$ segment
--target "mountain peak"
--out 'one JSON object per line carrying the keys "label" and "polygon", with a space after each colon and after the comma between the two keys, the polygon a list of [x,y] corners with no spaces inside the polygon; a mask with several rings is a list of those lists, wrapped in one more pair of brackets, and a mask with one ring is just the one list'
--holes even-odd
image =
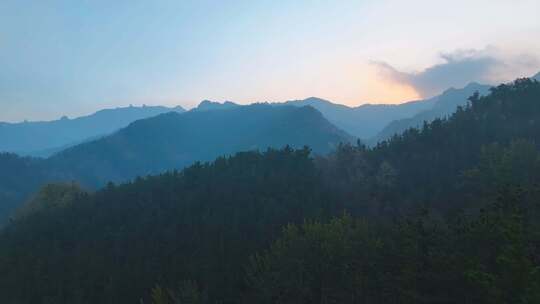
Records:
{"label": "mountain peak", "polygon": [[477,82],[473,82],[475,81],[469,83],[463,88],[473,88],[477,87],[482,85],[481,84]]}
{"label": "mountain peak", "polygon": [[180,106],[172,108],[161,106],[151,106],[147,105],[137,106],[131,105],[127,107],[122,107],[102,109],[91,114],[83,116],[71,118],[67,116],[63,116],[56,120],[5,124],[0,130],[0,151],[16,152],[23,155],[48,156],[52,153],[80,143],[97,136],[101,136],[112,133],[127,126],[134,121],[151,117],[164,113],[171,112],[180,113],[186,111]]}
{"label": "mountain peak", "polygon": [[313,97],[309,97],[305,99],[305,101],[316,102],[320,102],[329,103],[330,101],[317,97],[311,96]]}
{"label": "mountain peak", "polygon": [[291,100],[284,103],[285,104],[291,103],[294,104],[306,105],[321,104],[333,104],[333,103],[329,101],[318,97],[312,96],[301,100]]}
{"label": "mountain peak", "polygon": [[537,73],[537,74],[532,77],[532,78],[537,80],[540,81],[540,72]]}
{"label": "mountain peak", "polygon": [[193,110],[202,111],[211,110],[224,109],[231,108],[239,106],[239,105],[235,103],[230,101],[226,101],[222,103],[208,100],[204,100],[199,103],[199,105]]}
{"label": "mountain peak", "polygon": [[54,155],[50,160],[54,163],[60,163],[67,168],[75,168],[71,163],[78,163],[77,174],[83,177],[83,184],[94,186],[102,185],[108,181],[121,181],[133,178],[138,175],[156,173],[175,168],[180,168],[198,161],[209,161],[221,155],[228,155],[232,153],[257,149],[278,148],[288,145],[295,147],[309,146],[317,153],[326,153],[341,142],[353,141],[352,137],[339,129],[326,120],[321,113],[311,107],[277,107],[261,104],[242,106],[236,106],[228,110],[202,111],[192,111],[182,114],[171,112],[138,121],[104,138],[78,145]]}
{"label": "mountain peak", "polygon": [[186,111],[182,106],[178,105],[172,108],[172,110],[176,112],[184,112]]}
{"label": "mountain peak", "polygon": [[487,86],[474,81],[472,82],[470,82],[462,88],[458,88],[452,87],[449,88],[444,91],[438,96],[443,96],[448,94],[449,93],[454,92],[458,92],[476,90],[482,90]]}
{"label": "mountain peak", "polygon": [[206,100],[202,100],[199,104],[198,107],[202,107],[208,105],[215,104],[219,104],[219,102],[215,102],[210,100],[204,99]]}

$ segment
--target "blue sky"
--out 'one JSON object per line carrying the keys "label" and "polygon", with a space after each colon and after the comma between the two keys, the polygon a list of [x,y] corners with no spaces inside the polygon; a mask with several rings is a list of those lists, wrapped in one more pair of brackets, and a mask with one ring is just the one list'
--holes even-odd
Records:
{"label": "blue sky", "polygon": [[181,105],[190,108],[203,99],[232,100],[242,103],[258,101],[278,101],[317,96],[350,105],[366,103],[395,103],[432,95],[449,86],[461,86],[472,80],[494,83],[536,73],[540,68],[540,1],[517,0],[437,1],[122,1],[81,0],[77,1],[46,1],[0,0],[0,121],[53,119],[65,114],[73,116],[89,113],[101,108],[139,104]]}

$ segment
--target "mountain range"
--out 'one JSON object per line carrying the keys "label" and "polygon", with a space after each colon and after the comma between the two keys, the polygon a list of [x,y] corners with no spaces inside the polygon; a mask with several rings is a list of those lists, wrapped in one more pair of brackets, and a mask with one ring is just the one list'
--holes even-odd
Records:
{"label": "mountain range", "polygon": [[74,145],[109,134],[121,128],[125,127],[133,121],[150,117],[172,111],[179,113],[186,111],[180,106],[172,108],[160,106],[145,106],[139,107],[131,106],[127,107],[101,110],[93,114],[72,119],[65,116],[60,119],[51,121],[24,122],[16,123],[0,123],[0,151],[17,153],[21,155],[25,155],[46,157],[54,153]]}
{"label": "mountain range", "polygon": [[102,110],[91,115],[73,119],[64,118],[49,122],[0,123],[0,151],[18,152],[23,155],[35,155],[49,157],[44,159],[22,157],[12,154],[0,154],[0,166],[3,172],[18,172],[17,175],[0,173],[0,209],[0,220],[44,183],[56,181],[75,181],[92,188],[99,187],[110,181],[121,182],[143,175],[154,174],[167,170],[180,169],[195,162],[211,160],[221,155],[228,155],[240,151],[281,147],[288,145],[293,147],[310,146],[316,154],[324,154],[333,150],[340,142],[350,142],[360,137],[365,143],[373,144],[405,130],[453,113],[458,106],[466,104],[468,99],[475,91],[484,96],[489,90],[490,86],[472,83],[461,89],[452,88],[432,98],[395,105],[364,105],[357,107],[350,107],[314,97],[280,103],[262,103],[242,106],[232,102],[219,103],[206,100],[190,111],[186,111],[180,107],[132,107]]}
{"label": "mountain range", "polygon": [[[273,149],[238,153],[177,171],[139,178],[119,185],[110,184],[96,192],[87,192],[73,183],[45,186],[0,233],[0,291],[3,303],[327,303],[538,303],[540,280],[538,275],[540,248],[539,204],[540,198],[540,83],[521,78],[513,83],[496,87],[486,96],[473,95],[468,106],[454,113],[449,119],[435,120],[419,130],[413,128],[374,147],[341,145],[330,155],[314,158],[308,149]],[[323,136],[313,142],[324,152],[330,140],[339,139],[341,131],[335,129],[313,107],[272,107],[268,105],[256,105],[181,114],[170,113],[139,121],[105,139],[71,148],[61,153],[80,155],[69,166],[92,156],[98,162],[102,148],[121,161],[110,163],[119,171],[122,159],[137,165],[145,151],[155,151],[155,161],[178,151],[197,151],[202,145],[220,149],[223,141],[240,148],[253,142],[269,144],[263,137],[272,136],[292,142],[306,139],[306,133]],[[185,129],[199,127],[202,123],[213,126],[201,131]],[[239,131],[244,138],[231,136]]]}
{"label": "mountain range", "polygon": [[[355,107],[337,104],[327,100],[315,97],[311,97],[301,100],[292,100],[284,102],[274,102],[269,104],[276,106],[288,105],[297,106],[311,106],[319,111],[332,123],[341,129],[371,145],[386,139],[395,134],[399,134],[409,128],[415,128],[421,126],[424,121],[430,122],[437,118],[447,117],[456,111],[457,107],[466,105],[470,96],[477,92],[481,95],[489,94],[490,85],[472,82],[462,88],[450,88],[438,95],[426,99],[410,101],[399,104],[365,104]],[[223,109],[238,106],[235,102],[228,101],[221,103],[204,100],[197,109]],[[530,78],[540,81],[540,72]]]}
{"label": "mountain range", "polygon": [[[482,95],[487,94],[491,86],[472,82],[463,88],[451,88],[436,96],[421,100],[410,101],[399,104],[366,104],[354,107],[334,103],[327,100],[315,97],[311,97],[301,100],[292,100],[284,102],[267,103],[273,106],[310,106],[321,112],[328,121],[353,136],[360,139],[366,143],[373,144],[380,140],[384,140],[395,133],[399,133],[408,128],[420,125],[425,120],[430,121],[436,118],[443,117],[453,113],[457,107],[465,105],[468,98],[477,91]],[[239,106],[239,104],[229,101],[222,103],[205,100],[192,111],[214,110],[227,109]]]}
{"label": "mountain range", "polygon": [[396,105],[388,104],[366,104],[356,107],[351,107],[339,104],[335,104],[329,101],[318,98],[312,97],[302,100],[295,100],[284,102],[285,105],[303,106],[308,105],[313,107],[320,111],[331,122],[352,135],[362,139],[370,138],[391,121],[411,116],[423,110],[431,108],[432,102],[429,100],[424,100],[412,101]]}
{"label": "mountain range", "polygon": [[[366,104],[356,107],[351,107],[315,97],[299,100],[269,103],[273,106],[311,106],[323,114],[326,119],[339,128],[353,136],[362,140],[367,143],[372,143],[404,130],[404,128],[413,127],[426,120],[451,114],[458,105],[463,105],[467,102],[467,98],[476,90],[485,95],[490,86],[472,83],[461,89],[450,89],[432,98],[407,102],[400,104]],[[135,121],[170,112],[182,113],[186,111],[180,106],[172,108],[160,106],[151,106],[135,107],[131,106],[126,108],[105,109],[90,115],[71,119],[64,117],[58,120],[33,122],[9,123],[0,123],[0,151],[16,153],[22,155],[41,157],[48,157],[67,148],[83,143],[88,142],[113,133]],[[205,100],[188,112],[199,112],[215,110],[232,109],[240,105],[229,100],[222,103]]]}
{"label": "mountain range", "polygon": [[278,148],[287,145],[294,147],[309,146],[315,153],[324,154],[335,148],[339,143],[354,140],[351,136],[332,125],[318,111],[311,107],[273,107],[262,104],[234,107],[224,110],[190,111],[182,114],[172,112],[137,121],[109,136],[72,147],[54,155],[47,160],[53,167],[72,174],[79,180],[83,180],[90,185],[102,185],[108,181],[124,181],[139,175],[146,175],[172,169],[179,169],[198,161],[208,161],[220,156],[248,150],[264,150],[270,147]]}
{"label": "mountain range", "polygon": [[185,113],[169,112],[149,118],[138,120],[110,135],[76,145],[59,152],[46,159],[39,158],[21,157],[14,154],[0,153],[0,195],[0,223],[42,185],[47,183],[73,181],[91,189],[99,188],[109,182],[124,182],[136,177],[185,167],[199,161],[208,161],[220,156],[248,150],[264,150],[271,147],[280,148],[288,145],[294,148],[309,146],[315,154],[324,154],[334,149],[339,143],[352,141],[353,137],[328,122],[321,113],[311,107],[297,107],[289,106],[277,107],[261,104],[239,106],[224,110],[190,111]]}
{"label": "mountain range", "polygon": [[451,115],[456,111],[457,107],[466,105],[470,96],[477,92],[482,96],[488,94],[491,86],[479,84],[474,82],[461,89],[451,88],[445,91],[440,95],[428,100],[431,106],[430,108],[421,111],[410,117],[395,120],[386,125],[377,135],[369,139],[370,144],[375,144],[383,140],[387,139],[395,134],[400,134],[404,131],[410,128],[416,128],[421,127],[424,122],[430,122],[437,118],[442,118]]}
{"label": "mountain range", "polygon": [[[275,106],[291,105],[296,106],[311,106],[319,111],[334,125],[353,136],[360,139],[369,144],[374,144],[408,128],[420,126],[425,121],[430,121],[436,118],[448,116],[459,106],[467,104],[467,98],[477,91],[484,96],[489,90],[490,86],[473,82],[462,88],[451,88],[436,96],[427,99],[411,101],[398,104],[366,104],[355,107],[351,107],[315,97],[311,97],[301,100],[293,100],[282,102],[273,102],[268,104]],[[72,146],[93,140],[111,134],[137,120],[146,118],[173,111],[181,114],[186,111],[181,107],[146,106],[138,107],[128,107],[102,110],[90,115],[70,119],[65,116],[58,120],[32,122],[10,123],[0,122],[0,152],[10,152],[28,156],[47,157]],[[222,103],[208,100],[204,100],[189,112],[230,109],[240,105],[229,100]],[[540,80],[540,72],[531,78]]]}

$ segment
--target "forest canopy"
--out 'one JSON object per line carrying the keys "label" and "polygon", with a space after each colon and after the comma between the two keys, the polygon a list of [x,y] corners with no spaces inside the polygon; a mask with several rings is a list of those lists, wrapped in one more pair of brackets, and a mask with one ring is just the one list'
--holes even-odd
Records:
{"label": "forest canopy", "polygon": [[518,78],[514,83],[497,86],[486,96],[473,95],[468,104],[446,119],[438,119],[418,129],[410,129],[372,148],[361,145],[342,144],[327,157],[314,156],[308,147],[245,152],[157,175],[143,177],[118,185],[112,183],[90,195],[74,186],[47,186],[35,198],[28,213],[15,219],[0,232],[0,293],[6,303],[308,303],[540,303],[540,235],[538,202],[540,198],[540,82]]}

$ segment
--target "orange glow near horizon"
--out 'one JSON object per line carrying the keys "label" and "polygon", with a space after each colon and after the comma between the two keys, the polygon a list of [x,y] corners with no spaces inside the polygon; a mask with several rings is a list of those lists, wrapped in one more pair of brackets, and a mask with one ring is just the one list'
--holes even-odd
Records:
{"label": "orange glow near horizon", "polygon": [[364,97],[367,102],[377,104],[398,104],[410,101],[422,99],[423,97],[413,87],[399,83],[394,82],[384,77],[380,76],[380,72],[376,68],[369,66],[363,79],[362,79],[364,86],[367,90]]}
{"label": "orange glow near horizon", "polygon": [[370,103],[379,104],[398,104],[410,101],[418,100],[424,98],[418,94],[418,93],[415,89],[409,86],[403,85],[384,82],[380,82],[376,85],[377,89],[374,91],[372,96],[367,97],[367,99]]}
{"label": "orange glow near horizon", "polygon": [[343,76],[337,80],[342,84],[338,91],[332,91],[336,95],[331,94],[327,94],[330,100],[344,103],[350,106],[358,106],[362,104],[397,104],[417,100],[424,98],[413,87],[395,82],[380,76],[378,70],[368,64],[361,63],[356,65],[352,64],[348,66],[345,73],[335,73]]}

